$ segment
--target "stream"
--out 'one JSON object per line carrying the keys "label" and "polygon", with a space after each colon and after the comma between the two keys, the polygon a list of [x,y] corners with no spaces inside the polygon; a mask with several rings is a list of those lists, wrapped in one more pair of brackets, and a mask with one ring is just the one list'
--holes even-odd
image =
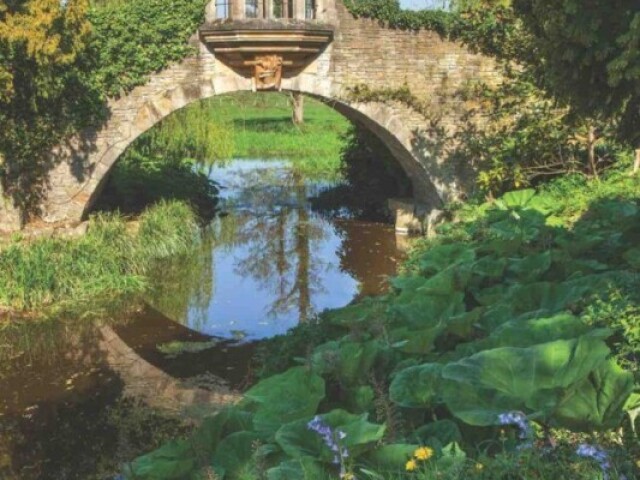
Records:
{"label": "stream", "polygon": [[405,237],[396,238],[392,225],[345,205],[322,207],[322,194],[336,187],[337,181],[305,177],[287,161],[235,160],[211,169],[211,176],[220,186],[219,215],[206,227],[201,241],[193,255],[156,265],[152,291],[138,304],[98,321],[79,319],[9,325],[0,329],[0,480],[79,479],[112,479],[120,464],[188,428],[211,409],[236,400],[250,379],[254,349],[260,340],[281,334],[300,323],[313,321],[323,310],[345,306],[358,298],[385,293],[388,280],[404,257]]}

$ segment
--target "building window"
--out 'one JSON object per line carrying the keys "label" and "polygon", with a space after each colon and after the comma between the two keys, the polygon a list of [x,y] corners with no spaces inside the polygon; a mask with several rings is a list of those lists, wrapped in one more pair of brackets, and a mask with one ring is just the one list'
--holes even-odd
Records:
{"label": "building window", "polygon": [[258,16],[258,0],[245,0],[245,17],[248,18],[257,18]]}
{"label": "building window", "polygon": [[305,0],[305,18],[308,20],[315,19],[315,9],[316,7],[315,0]]}
{"label": "building window", "polygon": [[293,0],[273,0],[273,16],[276,18],[293,18]]}
{"label": "building window", "polygon": [[230,0],[215,0],[215,10],[217,19],[225,19],[230,18]]}

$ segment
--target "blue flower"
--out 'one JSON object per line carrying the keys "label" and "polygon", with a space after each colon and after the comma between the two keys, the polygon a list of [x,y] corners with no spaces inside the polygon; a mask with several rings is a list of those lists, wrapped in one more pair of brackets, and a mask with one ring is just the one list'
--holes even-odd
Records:
{"label": "blue flower", "polygon": [[590,458],[596,461],[600,467],[603,473],[603,479],[608,480],[609,478],[608,470],[612,467],[611,466],[607,452],[605,450],[598,446],[586,444],[580,444],[577,449],[576,452],[577,455],[584,458]]}
{"label": "blue flower", "polygon": [[312,420],[307,423],[307,428],[316,433],[321,437],[324,443],[335,455],[333,459],[333,463],[344,468],[343,459],[347,458],[349,455],[347,448],[341,446],[339,442],[347,437],[346,433],[340,430],[334,432],[331,427],[324,423],[320,416],[315,416]]}
{"label": "blue flower", "polygon": [[512,425],[518,427],[518,438],[522,440],[528,440],[527,442],[519,446],[518,449],[527,448],[532,447],[532,435],[533,433],[529,421],[524,413],[516,411],[508,412],[498,415],[498,421],[500,425]]}

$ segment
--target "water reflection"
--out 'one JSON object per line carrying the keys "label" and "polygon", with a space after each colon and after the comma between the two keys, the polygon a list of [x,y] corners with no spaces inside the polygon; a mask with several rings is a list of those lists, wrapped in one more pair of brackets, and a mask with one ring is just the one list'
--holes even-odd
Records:
{"label": "water reflection", "polygon": [[[335,185],[330,182],[306,178],[284,161],[238,160],[212,170],[211,177],[221,185],[221,204],[224,214],[215,220],[206,236],[205,245],[211,250],[200,268],[173,266],[179,276],[188,270],[192,279],[200,279],[196,292],[175,302],[189,307],[180,309],[169,309],[163,304],[171,295],[181,295],[168,288],[159,288],[151,302],[159,310],[192,329],[216,337],[255,340],[283,333],[300,322],[306,321],[324,309],[344,306],[358,296],[378,294],[385,290],[385,277],[395,274],[396,264],[401,254],[396,248],[392,227],[383,224],[362,222],[342,213],[339,219],[312,208],[310,200]],[[171,286],[165,268],[162,283]]]}
{"label": "water reflection", "polygon": [[385,289],[385,276],[393,274],[400,256],[391,226],[354,219],[347,207],[328,215],[309,202],[334,185],[326,181],[306,179],[284,162],[238,161],[212,171],[212,177],[223,186],[221,203],[226,213],[215,220],[196,251],[187,256],[159,264],[147,300],[154,308],[130,305],[125,313],[118,310],[102,322],[80,319],[39,323],[13,323],[0,326],[0,478],[10,480],[104,479],[118,471],[119,463],[149,450],[185,427],[179,419],[167,413],[179,407],[195,407],[181,414],[202,414],[201,409],[234,396],[250,375],[255,340],[283,332],[326,308],[344,306],[358,296],[378,294]]}

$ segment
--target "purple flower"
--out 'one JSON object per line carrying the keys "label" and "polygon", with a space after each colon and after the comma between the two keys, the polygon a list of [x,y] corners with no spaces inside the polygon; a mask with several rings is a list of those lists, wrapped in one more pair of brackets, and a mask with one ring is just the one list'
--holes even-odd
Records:
{"label": "purple flower", "polygon": [[516,411],[512,411],[498,415],[499,425],[513,425],[517,427],[519,431],[519,435],[518,435],[520,439],[527,439],[531,437],[532,433],[530,425],[528,420],[524,413]]}
{"label": "purple flower", "polygon": [[345,439],[348,434],[338,429],[335,433],[319,416],[315,416],[312,420],[307,423],[307,428],[318,434],[322,439],[324,443],[331,451],[335,453],[333,463],[337,465],[341,465],[341,473],[344,468],[344,464],[343,459],[347,458],[349,455],[347,448],[341,446],[339,442]]}
{"label": "purple flower", "polygon": [[600,467],[603,473],[603,479],[608,480],[609,478],[608,470],[611,468],[608,455],[605,450],[598,446],[586,444],[580,444],[576,450],[576,454],[581,457],[590,458],[596,461]]}

